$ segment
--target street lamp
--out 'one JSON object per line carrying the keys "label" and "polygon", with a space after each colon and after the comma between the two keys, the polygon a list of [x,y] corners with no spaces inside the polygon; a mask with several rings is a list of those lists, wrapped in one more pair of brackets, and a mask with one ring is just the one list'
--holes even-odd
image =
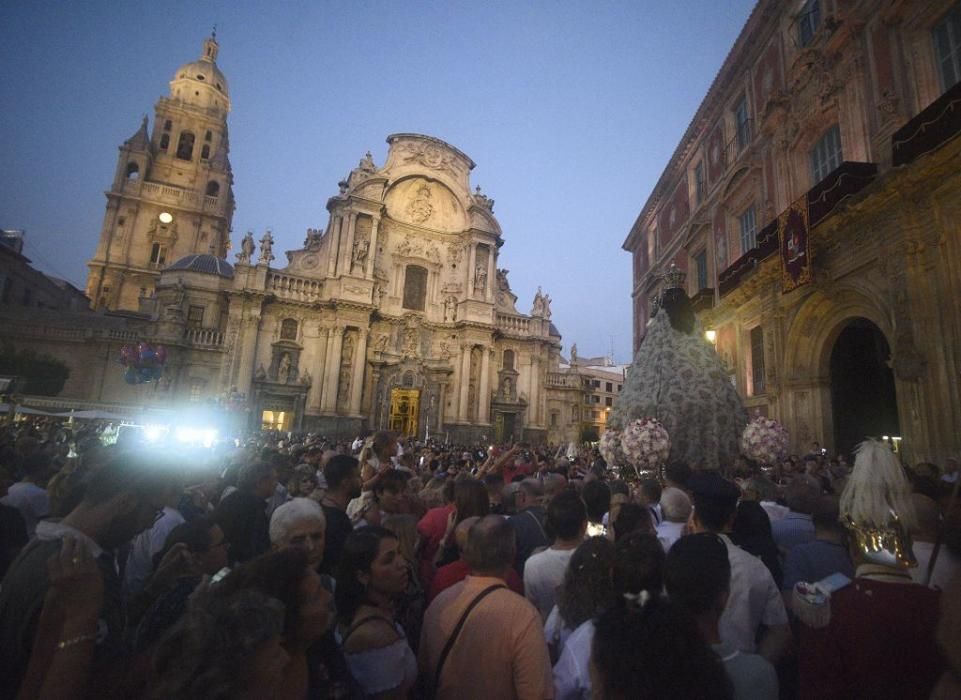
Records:
{"label": "street lamp", "polygon": [[717,334],[716,330],[712,329],[705,330],[705,339],[713,345],[716,345],[717,338]]}

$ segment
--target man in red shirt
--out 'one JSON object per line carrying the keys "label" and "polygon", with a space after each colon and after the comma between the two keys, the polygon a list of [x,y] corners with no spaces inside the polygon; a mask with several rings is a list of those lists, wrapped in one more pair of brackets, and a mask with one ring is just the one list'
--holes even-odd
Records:
{"label": "man in red shirt", "polygon": [[417,532],[421,539],[418,566],[421,582],[428,587],[434,575],[434,560],[441,541],[446,533],[450,516],[455,511],[454,500],[454,477],[448,476],[443,487],[443,496],[445,505],[428,510],[418,523]]}
{"label": "man in red shirt", "polygon": [[[471,526],[478,521],[480,517],[468,517],[455,527],[454,535],[461,556],[458,560],[437,569],[430,586],[427,600],[428,604],[434,600],[438,594],[457,583],[465,579],[470,572],[470,568],[464,558],[463,554],[466,550],[468,535]],[[523,596],[523,586],[519,576],[512,567],[505,576],[505,581],[510,588],[519,594]]]}

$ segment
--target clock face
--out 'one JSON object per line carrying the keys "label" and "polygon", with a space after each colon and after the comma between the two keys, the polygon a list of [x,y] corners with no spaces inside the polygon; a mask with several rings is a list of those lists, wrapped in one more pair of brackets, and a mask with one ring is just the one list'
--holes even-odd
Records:
{"label": "clock face", "polygon": [[301,264],[304,269],[311,269],[316,267],[319,261],[317,256],[312,254],[306,256],[302,259]]}
{"label": "clock face", "polygon": [[168,212],[165,211],[160,213],[158,218],[161,223],[168,224],[173,221],[173,216]]}

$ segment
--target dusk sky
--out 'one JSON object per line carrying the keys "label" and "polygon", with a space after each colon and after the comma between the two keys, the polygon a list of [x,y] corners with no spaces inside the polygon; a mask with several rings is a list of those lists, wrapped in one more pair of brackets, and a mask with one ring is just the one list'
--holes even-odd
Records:
{"label": "dusk sky", "polygon": [[245,231],[273,230],[277,252],[301,247],[307,229],[327,226],[326,200],[368,149],[382,166],[390,133],[413,132],[436,136],[459,148],[477,163],[470,180],[496,201],[494,212],[505,233],[498,266],[507,267],[520,310],[528,311],[538,284],[553,298],[553,320],[563,335],[564,355],[575,342],[580,356],[607,355],[613,345],[616,362],[629,362],[631,344],[631,263],[620,246],[747,18],[755,0],[636,0],[632,2],[225,2],[67,2],[8,0],[0,4],[3,128],[0,138],[0,227],[27,230],[26,254],[41,269],[85,288],[86,262],[94,253],[120,143],[133,134],[163,94],[177,67],[200,56],[202,40],[216,23],[220,66],[229,82],[232,111],[228,119],[237,206],[233,221],[231,262]]}

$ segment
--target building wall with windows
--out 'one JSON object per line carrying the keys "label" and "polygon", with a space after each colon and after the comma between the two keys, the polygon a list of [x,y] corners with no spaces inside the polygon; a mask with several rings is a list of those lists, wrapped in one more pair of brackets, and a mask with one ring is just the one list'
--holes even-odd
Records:
{"label": "building wall with windows", "polygon": [[[623,244],[633,257],[634,343],[639,347],[662,274],[672,262],[687,272],[686,283],[704,327],[715,331],[717,349],[749,408],[783,419],[799,452],[816,439],[830,449],[850,447],[850,427],[839,426],[849,412],[870,414],[870,407],[839,403],[836,348],[846,338],[845,329],[869,323],[876,336],[881,364],[892,367],[897,429],[909,459],[939,459],[961,447],[956,429],[961,413],[957,386],[961,370],[961,336],[957,257],[959,231],[956,224],[961,189],[956,168],[948,165],[959,150],[948,115],[960,108],[955,97],[961,77],[961,4],[956,0],[918,2],[866,0],[759,0]],[[812,281],[785,292],[775,224],[780,214],[812,191],[837,203],[809,232]],[[866,173],[857,193],[843,192]],[[907,161],[894,154],[898,148],[914,154]]]}
{"label": "building wall with windows", "polygon": [[583,390],[582,405],[579,418],[582,425],[595,427],[599,436],[605,432],[608,418],[614,403],[623,386],[625,375],[625,366],[613,364],[608,358],[585,358],[581,360],[574,360],[570,371],[576,373]]}

